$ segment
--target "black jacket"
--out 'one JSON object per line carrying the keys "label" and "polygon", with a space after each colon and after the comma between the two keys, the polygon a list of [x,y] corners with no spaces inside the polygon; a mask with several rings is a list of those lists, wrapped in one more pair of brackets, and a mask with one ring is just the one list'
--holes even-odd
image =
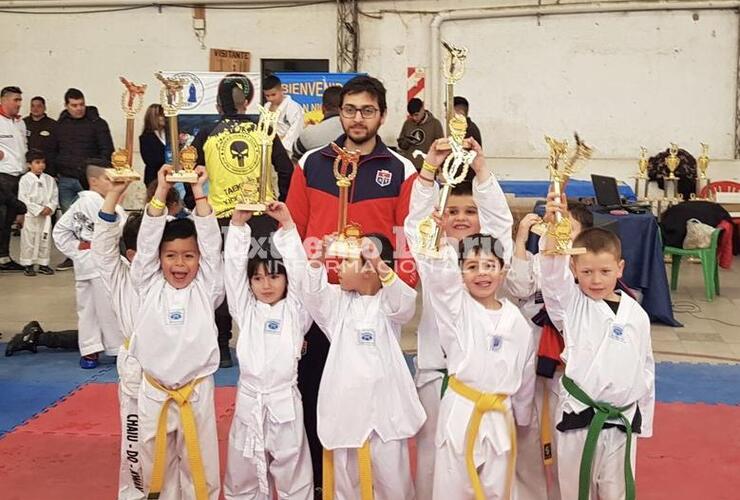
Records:
{"label": "black jacket", "polygon": [[[52,139],[55,133],[57,122],[46,115],[41,119],[37,121],[30,116],[23,118],[27,129],[27,144],[29,150],[36,149],[44,152],[48,159],[50,153],[50,149],[52,145]],[[45,172],[51,175],[55,175],[55,173],[48,164]]]}
{"label": "black jacket", "polygon": [[481,133],[477,125],[467,116],[467,129],[465,138],[469,138],[471,137],[477,141],[479,145],[483,146],[483,143]]}
{"label": "black jacket", "polygon": [[66,110],[61,113],[51,142],[49,163],[51,163],[58,175],[80,179],[85,185],[85,160],[89,158],[98,158],[109,163],[114,149],[112,138],[107,122],[100,117],[96,107],[87,106],[85,116],[80,119],[73,119]]}
{"label": "black jacket", "polygon": [[144,182],[147,187],[152,180],[157,179],[157,174],[159,170],[165,162],[165,146],[156,134],[152,132],[146,132],[141,134],[139,138],[140,152],[143,161],[145,165],[144,176]]}

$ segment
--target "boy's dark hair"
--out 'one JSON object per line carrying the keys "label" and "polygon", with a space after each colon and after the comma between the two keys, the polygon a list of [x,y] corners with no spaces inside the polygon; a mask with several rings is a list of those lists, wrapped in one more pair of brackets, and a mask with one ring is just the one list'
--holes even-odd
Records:
{"label": "boy's dark hair", "polygon": [[574,240],[573,245],[576,248],[585,248],[588,252],[597,254],[604,252],[612,254],[617,260],[621,260],[622,256],[621,249],[621,242],[618,236],[613,232],[603,228],[597,227],[592,227],[581,232]]}
{"label": "boy's dark hair", "polygon": [[197,238],[197,233],[194,221],[188,218],[183,218],[181,219],[174,219],[167,222],[164,229],[160,246],[160,248],[162,243],[169,242],[179,239],[186,239],[192,237]]}
{"label": "boy's dark hair", "polygon": [[20,88],[16,86],[8,86],[1,89],[0,93],[0,97],[4,97],[8,94],[22,94],[22,92]]}
{"label": "boy's dark hair", "polygon": [[44,152],[38,149],[32,149],[28,150],[25,156],[26,160],[26,162],[30,164],[31,163],[36,160],[45,160],[45,156]]}
{"label": "boy's dark hair", "polygon": [[467,179],[452,187],[451,196],[472,196],[472,181]]}
{"label": "boy's dark hair", "polygon": [[377,79],[366,75],[359,75],[348,81],[342,88],[340,96],[340,105],[343,105],[345,96],[365,92],[367,92],[377,100],[381,115],[385,113],[387,109],[386,94],[386,90],[382,83]]}
{"label": "boy's dark hair", "polygon": [[84,99],[84,94],[78,89],[74,88],[70,88],[65,92],[64,97],[65,105],[69,103],[69,101],[73,99],[77,100]]}
{"label": "boy's dark hair", "polygon": [[500,265],[503,267],[504,263],[503,257],[504,251],[502,243],[491,235],[479,233],[463,238],[458,244],[458,259],[461,267],[471,253],[476,256],[480,255],[484,253],[493,256],[498,260]]}
{"label": "boy's dark hair", "polygon": [[265,91],[270,90],[281,87],[282,83],[280,79],[276,75],[272,74],[264,78],[262,90]]}
{"label": "boy's dark hair", "polygon": [[336,85],[328,87],[324,90],[322,98],[322,105],[326,111],[331,112],[338,112],[339,108],[341,104],[341,87]]}
{"label": "boy's dark hair", "polygon": [[142,213],[134,213],[129,215],[123,227],[121,239],[123,244],[124,250],[130,250],[137,251],[137,239],[142,219]]}
{"label": "boy's dark hair", "polygon": [[575,200],[567,200],[569,214],[572,218],[580,223],[582,230],[590,228],[594,226],[593,214],[586,205],[579,201]]}
{"label": "boy's dark hair", "polygon": [[[181,197],[177,190],[173,187],[171,187],[167,194],[165,201],[165,204],[168,208],[174,204],[181,202]],[[146,191],[146,198],[147,204],[153,198],[157,188],[158,181],[159,180],[155,179],[148,184]]]}
{"label": "boy's dark hair", "polygon": [[[364,236],[372,241],[379,252],[381,260],[392,269],[394,268],[394,250],[390,241],[386,236],[380,233],[369,233]],[[362,255],[361,260],[363,264],[367,261]]]}
{"label": "boy's dark hair", "polygon": [[41,101],[44,106],[46,106],[46,101],[44,97],[40,96],[34,96],[31,100],[31,102],[36,101]]}
{"label": "boy's dark hair", "polygon": [[468,100],[464,97],[460,96],[455,96],[453,99],[453,107],[459,107],[463,108],[464,112],[467,114],[469,111],[469,104]]}
{"label": "boy's dark hair", "polygon": [[417,98],[412,98],[412,99],[408,101],[407,108],[408,115],[409,114],[413,114],[419,112],[423,107],[423,102],[421,99]]}

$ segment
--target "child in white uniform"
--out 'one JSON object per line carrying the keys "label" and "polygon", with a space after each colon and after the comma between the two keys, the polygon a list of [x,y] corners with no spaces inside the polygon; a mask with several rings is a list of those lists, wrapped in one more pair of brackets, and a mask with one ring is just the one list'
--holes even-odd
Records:
{"label": "child in white uniform", "polygon": [[[493,236],[503,243],[506,262],[510,259],[512,246],[511,229],[513,220],[504,195],[496,179],[485,165],[485,156],[479,144],[470,138],[470,146],[477,154],[471,166],[476,175],[471,182],[465,181],[453,188],[447,204],[444,229],[445,236],[453,241],[458,241],[482,231]],[[434,457],[436,453],[435,438],[439,409],[446,370],[445,354],[441,346],[433,309],[429,304],[428,291],[422,287],[422,309],[417,334],[417,349],[415,381],[419,397],[428,418],[416,437],[417,471],[415,482],[417,498],[421,500],[430,500],[432,496],[434,467]],[[414,203],[410,203],[407,224],[416,229],[422,219],[432,214],[439,199],[439,188],[432,183],[437,169],[444,161],[449,151],[438,150],[436,141],[430,149],[419,175],[422,179],[413,183]],[[418,238],[415,230],[406,236],[411,247],[415,244]]]}
{"label": "child in white uniform", "polygon": [[[107,169],[90,163],[86,172],[90,190],[80,192],[78,200],[73,203],[56,224],[52,232],[55,245],[60,251],[74,262],[74,267],[78,322],[78,336],[81,358],[80,365],[84,370],[97,367],[98,354],[103,351],[110,356],[115,356],[123,342],[123,337],[111,305],[110,297],[102,280],[90,250],[95,223],[104,199],[112,185],[107,175]],[[119,205],[114,210],[123,221],[126,217],[125,213]]]}
{"label": "child in white uniform", "polygon": [[[396,276],[392,269],[392,247],[387,239],[378,235],[372,235],[377,244],[367,238],[362,239],[362,257],[343,259],[339,271],[340,285],[329,285],[325,267],[320,260],[312,260],[301,287],[304,305],[331,343],[320,386],[318,402],[318,434],[324,448],[323,487],[324,500],[353,500],[405,500],[415,498],[410,469],[407,440],[418,432],[425,418],[399,343],[402,326],[414,316],[416,292]],[[285,260],[297,260],[296,265],[306,266],[306,255],[297,232],[289,232],[282,241],[280,250]]]}
{"label": "child in white uniform", "polygon": [[[636,433],[645,438],[652,435],[655,396],[654,387],[654,368],[648,315],[633,298],[615,289],[624,267],[619,238],[612,232],[599,228],[592,228],[582,232],[573,242],[574,248],[585,248],[587,253],[570,257],[564,254],[541,257],[542,289],[547,310],[554,322],[562,322],[566,350],[561,354],[566,366],[561,382],[558,431],[558,472],[562,499],[567,500],[582,498],[598,498],[602,500],[634,499],[634,467],[636,456]],[[555,212],[564,212],[565,202],[552,193],[548,196],[547,215],[551,218]],[[545,236],[540,243],[541,251],[554,248],[553,239]],[[594,439],[586,439],[590,432]],[[579,485],[579,477],[586,479]]]}
{"label": "child in white uniform", "polygon": [[[504,247],[491,236],[478,234],[462,240],[458,251],[448,244],[442,245],[442,257],[436,260],[414,252],[423,286],[428,294],[428,305],[434,313],[442,346],[447,356],[450,384],[442,400],[437,428],[433,499],[510,499],[512,494],[516,453],[516,424],[528,426],[531,416],[534,387],[534,349],[531,329],[516,307],[507,300],[496,299],[496,292],[504,279]],[[406,238],[414,238],[415,225],[410,217],[405,224]],[[423,193],[423,189],[417,189],[412,193],[411,212]],[[416,180],[431,186],[431,179]],[[442,225],[442,220],[436,217],[437,223]]]}
{"label": "child in white uniform", "polygon": [[165,164],[158,174],[158,187],[143,216],[137,244],[137,252],[131,267],[131,279],[138,293],[141,305],[136,320],[130,351],[140,363],[144,374],[139,393],[140,447],[144,483],[150,498],[217,500],[220,488],[219,462],[215,415],[213,374],[219,367],[219,354],[214,313],[224,296],[222,273],[221,240],[218,223],[202,189],[207,177],[203,166],[196,167],[198,182],[192,185],[196,206],[193,218],[168,220],[164,200],[171,186],[165,177],[173,171],[171,166]]}
{"label": "child in white uniform", "polygon": [[36,150],[32,150],[26,153],[26,160],[30,170],[20,178],[18,188],[18,199],[26,205],[27,211],[21,231],[20,262],[25,268],[24,275],[29,276],[36,276],[34,266],[38,264],[38,273],[51,276],[54,272],[49,265],[49,254],[51,239],[51,218],[58,205],[58,189],[55,179],[44,172],[46,165],[43,152]]}
{"label": "child in white uniform", "polygon": [[[141,382],[142,372],[138,361],[129,354],[129,346],[139,305],[138,294],[131,281],[130,274],[130,264],[136,252],[136,242],[142,217],[133,214],[122,224],[114,209],[130,183],[125,183],[114,183],[104,200],[96,221],[91,249],[94,261],[98,268],[102,282],[110,296],[112,305],[124,340],[117,357],[117,367],[119,378],[119,405],[121,429],[120,465],[119,470],[119,500],[142,500],[146,498],[141,470],[139,444],[138,392]],[[120,255],[119,242],[123,243],[125,256]]]}
{"label": "child in white uniform", "polygon": [[[280,500],[313,499],[313,476],[310,453],[304,428],[302,402],[297,387],[297,368],[305,335],[313,321],[300,302],[296,288],[299,282],[296,273],[305,273],[305,268],[293,268],[294,261],[283,262],[271,255],[250,257],[251,229],[246,223],[252,213],[236,210],[232,216],[224,251],[224,280],[230,312],[237,324],[240,332],[236,348],[240,369],[240,374],[235,413],[230,432],[224,493],[227,500],[272,500],[274,488]],[[279,252],[287,233],[296,233],[295,225],[286,206],[278,201],[268,205],[268,213],[283,227],[273,234],[273,249]]]}

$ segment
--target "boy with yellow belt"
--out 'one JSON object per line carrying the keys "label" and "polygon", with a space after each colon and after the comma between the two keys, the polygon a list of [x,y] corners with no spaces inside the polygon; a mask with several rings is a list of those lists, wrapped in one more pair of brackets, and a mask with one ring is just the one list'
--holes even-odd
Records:
{"label": "boy with yellow belt", "polygon": [[196,204],[192,219],[168,220],[164,201],[171,186],[166,180],[173,168],[167,164],[159,171],[157,192],[147,206],[142,221],[137,244],[137,253],[131,266],[131,277],[141,301],[130,353],[140,362],[144,375],[139,393],[141,463],[148,498],[217,500],[220,487],[218,445],[216,430],[213,374],[220,366],[214,310],[223,301],[224,289],[222,276],[221,239],[218,223],[203,191],[207,176],[203,167],[197,166],[198,182],[192,186]]}

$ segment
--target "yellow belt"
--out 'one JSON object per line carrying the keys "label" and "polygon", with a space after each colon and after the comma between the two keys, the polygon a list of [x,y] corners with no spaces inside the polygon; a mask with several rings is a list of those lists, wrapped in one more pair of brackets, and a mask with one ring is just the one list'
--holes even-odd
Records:
{"label": "yellow belt", "polygon": [[180,408],[180,417],[183,429],[185,445],[194,486],[196,500],[208,500],[208,490],[199,443],[195,418],[190,400],[195,388],[204,378],[196,379],[176,390],[167,389],[156,380],[145,373],[145,378],[152,386],[168,395],[159,413],[155,445],[154,461],[149,490],[148,499],[158,499],[163,485],[166,461],[167,443],[167,418],[169,403],[174,400]]}
{"label": "yellow belt", "polygon": [[123,345],[126,350],[129,350],[130,344],[130,339],[128,338],[126,339],[124,339]]}
{"label": "yellow belt", "polygon": [[552,450],[552,427],[549,410],[549,400],[550,396],[546,381],[544,381],[542,411],[540,427],[541,433],[541,440],[543,460],[545,465],[552,465],[554,462]]}
{"label": "yellow belt", "polygon": [[505,403],[509,395],[480,392],[460,381],[454,375],[449,378],[449,388],[461,396],[475,403],[474,410],[469,420],[466,435],[466,447],[465,451],[468,476],[472,484],[476,500],[486,500],[474,460],[474,448],[481,421],[486,412],[499,412],[505,415],[508,426],[511,444],[511,451],[508,462],[506,481],[506,494],[505,498],[510,499],[515,467],[517,449],[516,444],[516,430],[512,415]]}
{"label": "yellow belt", "polygon": [[[373,491],[373,486],[372,465],[369,442],[369,438],[357,451],[360,482],[361,500],[373,500],[374,496]],[[323,462],[322,495],[322,500],[333,500],[334,496],[334,455],[333,450],[323,449]]]}

